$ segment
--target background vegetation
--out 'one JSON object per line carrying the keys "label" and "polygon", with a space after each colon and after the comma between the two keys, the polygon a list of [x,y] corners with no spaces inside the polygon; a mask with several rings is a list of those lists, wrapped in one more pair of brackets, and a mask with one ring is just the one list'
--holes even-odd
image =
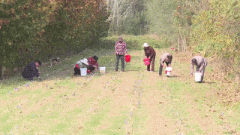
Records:
{"label": "background vegetation", "polygon": [[[223,78],[226,76],[239,75],[240,71],[239,67],[240,61],[239,49],[240,29],[240,3],[236,0],[226,0],[223,2],[220,0],[204,0],[200,1],[194,0],[144,0],[144,2],[141,0],[129,1],[131,0],[120,0],[120,2],[115,0],[108,0],[111,11],[110,20],[111,20],[109,32],[112,34],[133,34],[137,35],[144,34],[154,34],[159,36],[161,40],[168,41],[168,46],[174,46],[176,51],[192,51],[196,55],[201,55],[208,58],[212,62],[216,61],[216,65],[221,73]],[[136,16],[132,15],[136,9],[137,12]],[[125,19],[130,16],[133,19]],[[136,30],[142,29],[136,33]],[[142,16],[138,16],[140,12]],[[140,22],[135,20],[141,20]],[[141,23],[141,27],[139,27]]]}
{"label": "background vegetation", "polygon": [[[192,0],[106,0],[93,0],[89,1],[81,0],[36,0],[38,1],[29,0],[19,1],[21,0],[11,1],[3,0],[0,4],[0,35],[1,39],[0,54],[1,59],[0,64],[8,68],[19,67],[35,59],[39,59],[43,60],[53,56],[58,56],[65,54],[77,53],[86,48],[96,47],[100,46],[99,41],[101,37],[120,35],[155,35],[164,46],[170,46],[174,47],[176,51],[192,51],[194,55],[199,54],[206,57],[211,58],[212,62],[216,61],[220,71],[226,76],[234,76],[240,72],[239,66],[240,62],[239,50],[240,28],[240,3],[236,0],[204,0],[200,1]],[[140,39],[136,37],[135,43],[141,43]],[[113,42],[106,39],[102,39],[108,42]],[[160,47],[154,44],[153,47]]]}
{"label": "background vegetation", "polygon": [[89,1],[81,0],[31,0],[18,0],[14,1],[2,0],[0,3],[0,38],[1,36],[0,45],[0,55],[1,59],[0,63],[0,67],[4,66],[8,68],[19,67],[25,65],[29,62],[38,59],[44,60],[55,56],[71,54],[72,53],[77,53],[86,48],[93,46],[98,42],[100,38],[107,35],[108,23],[105,22],[109,15],[106,10],[105,6],[101,0],[93,0]]}

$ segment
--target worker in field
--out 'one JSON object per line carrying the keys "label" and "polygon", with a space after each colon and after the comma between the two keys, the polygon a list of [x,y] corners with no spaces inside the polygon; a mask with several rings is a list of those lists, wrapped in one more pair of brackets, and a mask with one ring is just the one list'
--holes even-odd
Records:
{"label": "worker in field", "polygon": [[147,66],[147,71],[155,72],[154,71],[154,67],[156,54],[155,50],[150,46],[149,47],[148,43],[144,43],[143,48],[144,46],[145,58],[148,58],[150,60],[150,64],[148,65]]}
{"label": "worker in field", "polygon": [[196,72],[200,72],[201,74],[201,83],[203,81],[205,69],[207,65],[207,61],[204,57],[200,56],[196,56],[192,58],[191,61],[191,76],[193,76],[194,68],[194,64],[196,67]]}
{"label": "worker in field", "polygon": [[125,54],[127,54],[127,47],[126,42],[124,42],[122,38],[121,36],[115,44],[115,46],[116,60],[115,71],[118,71],[119,59],[121,59],[121,69],[124,73],[125,71]]}
{"label": "worker in field", "polygon": [[87,68],[90,72],[97,71],[98,67],[98,61],[97,63],[98,59],[98,58],[95,54],[95,56],[91,57],[88,58],[88,63]]}
{"label": "worker in field", "polygon": [[34,77],[38,77],[36,78],[41,79],[40,77],[40,73],[38,69],[41,65],[41,61],[36,61],[34,62],[29,63],[26,67],[25,67],[23,72],[22,73],[23,78],[27,79],[31,81],[32,81]]}
{"label": "worker in field", "polygon": [[94,72],[92,71],[97,71],[98,69],[98,64],[97,60],[98,62],[98,58],[95,54],[94,56],[87,58],[89,59],[84,58],[84,59],[79,61],[75,64],[74,71],[74,76],[77,75],[81,75],[80,70],[80,68],[87,68],[87,73]]}
{"label": "worker in field", "polygon": [[172,57],[173,59],[172,54],[168,53],[165,53],[161,56],[160,61],[159,74],[160,78],[162,74],[162,70],[164,66],[164,63],[166,63],[167,67],[171,67]]}

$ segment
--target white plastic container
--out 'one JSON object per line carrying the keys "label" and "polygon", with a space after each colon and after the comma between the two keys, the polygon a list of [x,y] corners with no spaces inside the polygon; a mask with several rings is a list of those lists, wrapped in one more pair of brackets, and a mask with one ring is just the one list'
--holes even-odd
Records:
{"label": "white plastic container", "polygon": [[170,67],[168,67],[164,70],[167,70],[165,72],[166,76],[170,76],[171,74],[172,68]]}
{"label": "white plastic container", "polygon": [[80,68],[81,74],[81,76],[86,76],[87,74],[87,68]]}
{"label": "white plastic container", "polygon": [[100,67],[100,73],[103,74],[105,73],[106,68],[104,67]]}
{"label": "white plastic container", "polygon": [[200,72],[196,72],[195,75],[195,80],[196,82],[200,82],[201,80],[201,73]]}

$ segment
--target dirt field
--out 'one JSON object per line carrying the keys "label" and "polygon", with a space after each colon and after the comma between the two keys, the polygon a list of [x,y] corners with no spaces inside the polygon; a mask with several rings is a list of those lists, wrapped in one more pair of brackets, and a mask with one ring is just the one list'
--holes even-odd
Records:
{"label": "dirt field", "polygon": [[[190,77],[190,60],[192,56],[186,53],[176,53],[168,50],[157,50],[157,57],[155,63],[155,72],[147,72],[143,62],[143,51],[129,51],[132,58],[131,62],[126,64],[126,72],[115,72],[113,66],[108,66],[105,74],[101,74],[97,73],[86,77],[68,77],[64,79],[57,79],[47,80],[40,82],[34,82],[21,86],[16,86],[6,94],[0,97],[0,134],[77,134],[86,135],[93,134],[120,135],[124,134],[143,135],[199,135],[197,134],[212,135],[231,134],[240,135],[240,110],[239,101],[234,102],[229,106],[224,106],[217,93],[223,90],[218,80],[213,80],[211,72],[212,72],[211,63],[207,68],[204,83],[195,83],[193,78]],[[163,76],[159,77],[158,72],[160,55],[167,51],[171,52],[173,55],[172,69],[173,67],[172,77]],[[114,54],[111,54],[110,58],[114,60]],[[238,94],[233,98],[239,98]]]}

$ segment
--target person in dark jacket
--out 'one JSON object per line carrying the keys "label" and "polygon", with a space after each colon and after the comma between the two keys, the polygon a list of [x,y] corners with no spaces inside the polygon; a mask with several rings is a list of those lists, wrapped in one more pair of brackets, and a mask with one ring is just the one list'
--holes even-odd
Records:
{"label": "person in dark jacket", "polygon": [[80,75],[80,68],[78,64],[76,64],[74,68],[74,77],[76,75]]}
{"label": "person in dark jacket", "polygon": [[39,77],[37,78],[41,79],[39,75],[40,73],[38,69],[37,68],[41,66],[41,62],[39,61],[35,61],[37,62],[32,62],[30,63],[25,67],[23,72],[22,73],[23,78],[30,80],[33,80],[34,77]]}
{"label": "person in dark jacket", "polygon": [[151,67],[151,72],[154,72],[154,67],[156,54],[155,50],[150,46],[146,43],[144,43],[143,48],[144,46],[145,58],[149,58],[150,62],[150,63],[147,67],[147,71],[150,71],[150,65]]}

